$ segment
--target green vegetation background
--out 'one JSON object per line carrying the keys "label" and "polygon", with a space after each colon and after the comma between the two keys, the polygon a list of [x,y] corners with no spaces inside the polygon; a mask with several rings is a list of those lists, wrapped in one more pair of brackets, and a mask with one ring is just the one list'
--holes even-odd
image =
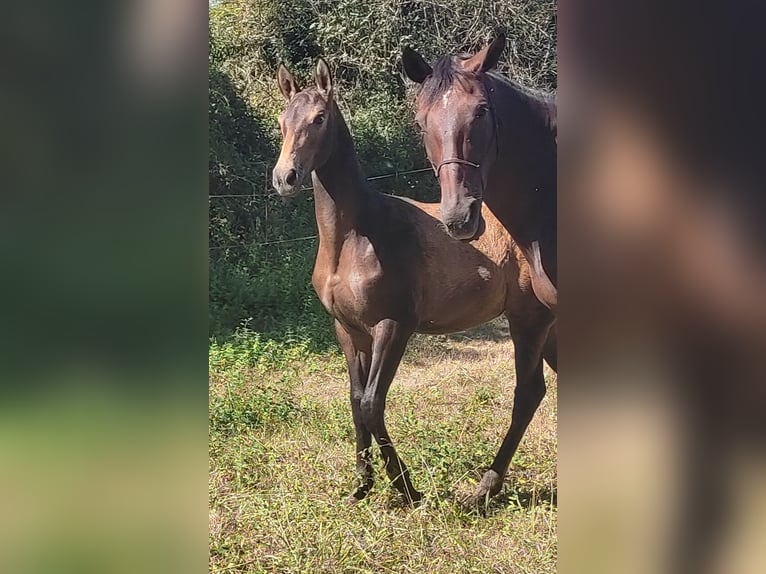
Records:
{"label": "green vegetation background", "polygon": [[[431,62],[446,52],[474,51],[485,43],[494,29],[505,29],[509,39],[499,71],[529,86],[550,89],[556,88],[556,2],[525,0],[490,0],[480,3],[469,0],[223,0],[210,8],[209,91],[209,210],[210,276],[209,328],[213,346],[245,337],[271,349],[299,347],[309,351],[324,351],[335,345],[330,321],[313,292],[310,281],[317,240],[283,241],[316,234],[311,192],[306,192],[296,200],[284,201],[271,190],[271,170],[277,158],[280,144],[276,118],[284,105],[274,80],[278,63],[283,60],[305,86],[319,54],[327,58],[335,72],[339,104],[350,127],[367,177],[427,167],[412,108],[413,88],[401,73],[400,51],[406,44],[421,52]],[[377,190],[432,201],[438,200],[438,190],[431,172],[371,181]]]}

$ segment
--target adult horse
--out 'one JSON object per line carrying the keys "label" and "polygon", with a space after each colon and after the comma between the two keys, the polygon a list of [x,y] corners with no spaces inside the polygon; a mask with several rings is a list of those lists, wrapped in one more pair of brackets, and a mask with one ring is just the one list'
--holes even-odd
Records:
{"label": "adult horse", "polygon": [[370,191],[362,174],[349,130],[334,100],[332,75],[326,62],[320,58],[315,73],[315,85],[301,92],[292,74],[281,64],[278,73],[278,85],[288,104],[279,119],[283,142],[279,159],[273,171],[273,185],[280,195],[290,197],[298,194],[305,176],[312,175],[319,243],[312,283],[325,309],[333,316],[337,338],[347,360],[351,386],[350,396],[356,435],[356,463],[360,481],[349,500],[361,500],[372,487],[371,436],[378,442],[389,478],[411,504],[419,501],[422,495],[413,487],[407,467],[397,454],[383,420],[386,396],[410,337],[416,332],[437,334],[455,332],[478,326],[504,313],[508,317],[516,352],[517,380],[511,426],[490,468],[483,476],[474,501],[499,493],[512,456],[545,392],[542,355],[555,370],[555,339],[547,340],[553,315],[532,293],[526,260],[498,220],[489,210],[484,210],[485,231],[479,239],[468,241],[452,240],[437,217],[438,204],[426,204]]}
{"label": "adult horse", "polygon": [[423,133],[425,148],[441,187],[441,218],[452,237],[463,240],[472,238],[481,232],[482,201],[488,205],[519,246],[530,265],[533,289],[540,300],[555,312],[557,303],[556,198],[557,173],[556,108],[553,96],[528,89],[491,71],[497,64],[507,41],[501,33],[495,40],[473,55],[443,55],[432,67],[414,50],[406,47],[403,52],[403,69],[409,78],[421,85],[416,98],[416,119]]}

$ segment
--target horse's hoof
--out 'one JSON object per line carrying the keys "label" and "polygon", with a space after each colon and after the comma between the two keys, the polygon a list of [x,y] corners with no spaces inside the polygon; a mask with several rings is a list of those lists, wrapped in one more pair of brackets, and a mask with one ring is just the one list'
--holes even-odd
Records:
{"label": "horse's hoof", "polygon": [[502,488],[503,478],[496,472],[492,470],[488,470],[483,476],[477,489],[474,494],[468,496],[461,501],[462,506],[467,510],[478,510],[480,514],[485,515],[490,499],[494,496],[499,493]]}
{"label": "horse's hoof", "polygon": [[499,493],[502,488],[503,482],[503,477],[499,475],[496,471],[489,469],[491,470],[486,471],[481,480],[475,496],[482,498],[490,498]]}

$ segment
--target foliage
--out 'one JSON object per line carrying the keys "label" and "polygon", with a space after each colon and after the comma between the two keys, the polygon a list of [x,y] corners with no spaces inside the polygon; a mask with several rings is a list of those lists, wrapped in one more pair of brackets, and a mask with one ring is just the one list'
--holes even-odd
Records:
{"label": "foliage", "polygon": [[[500,70],[533,87],[556,88],[555,2],[526,0],[474,2],[467,0],[443,0],[438,3],[421,0],[223,0],[210,8],[209,96],[210,268],[210,336],[222,340],[230,337],[243,322],[262,336],[283,342],[300,335],[321,350],[333,345],[332,323],[319,304],[309,282],[317,245],[315,239],[291,240],[317,234],[310,191],[293,201],[281,200],[271,189],[271,169],[276,161],[280,142],[276,119],[284,104],[274,79],[277,65],[283,60],[304,84],[310,80],[317,55],[324,55],[335,70],[338,102],[353,134],[364,172],[369,176],[402,172],[427,166],[411,108],[411,90],[400,72],[400,49],[409,44],[431,60],[444,53],[474,50],[483,45],[494,29],[505,29],[510,40]],[[380,191],[433,201],[439,197],[433,176],[428,172],[375,180],[371,185]]]}

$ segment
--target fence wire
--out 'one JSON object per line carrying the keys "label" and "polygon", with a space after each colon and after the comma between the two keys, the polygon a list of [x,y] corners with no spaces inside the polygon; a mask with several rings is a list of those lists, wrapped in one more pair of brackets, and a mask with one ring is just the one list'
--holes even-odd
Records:
{"label": "fence wire", "polygon": [[[260,247],[279,244],[318,239],[317,235],[284,239],[265,242],[253,243],[241,243],[222,246],[215,246],[209,247],[209,251],[249,247],[255,246]],[[432,171],[434,170],[430,167],[416,169],[368,177],[365,181],[373,181],[387,178],[404,176]],[[209,195],[209,200],[229,198],[253,198],[257,197],[255,193],[250,194],[231,194]],[[303,187],[300,191],[309,191],[313,187]],[[245,180],[255,188],[255,183],[249,180]],[[245,178],[236,178],[243,180]]]}
{"label": "fence wire", "polygon": [[[366,178],[366,181],[373,181],[387,178],[404,176],[407,175],[432,171],[434,170],[429,167],[425,168],[421,168],[400,172],[395,172],[388,174],[379,175]],[[253,194],[219,194],[209,195],[210,200],[221,198],[252,198],[256,196],[254,192]],[[312,189],[310,186],[308,187],[301,188],[301,191],[308,191]],[[256,187],[254,183],[249,180],[245,180],[254,188]],[[237,178],[243,180],[245,178]]]}

